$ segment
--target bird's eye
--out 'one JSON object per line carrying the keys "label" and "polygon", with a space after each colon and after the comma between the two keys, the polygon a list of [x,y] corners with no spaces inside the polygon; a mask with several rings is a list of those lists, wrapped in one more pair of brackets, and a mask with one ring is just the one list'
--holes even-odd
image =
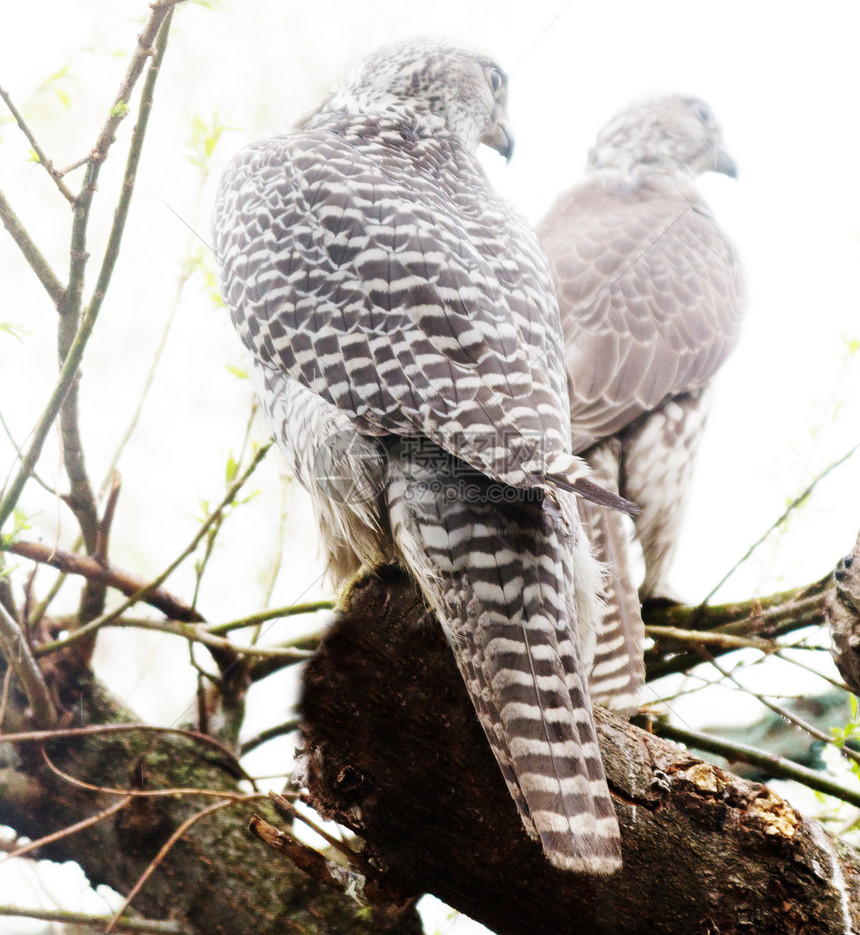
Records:
{"label": "bird's eye", "polygon": [[712,112],[709,106],[703,102],[697,101],[694,106],[694,110],[703,123],[707,124],[711,122],[713,118]]}
{"label": "bird's eye", "polygon": [[496,69],[494,68],[490,70],[488,77],[491,87],[494,94],[498,93],[504,85],[504,80],[501,73]]}

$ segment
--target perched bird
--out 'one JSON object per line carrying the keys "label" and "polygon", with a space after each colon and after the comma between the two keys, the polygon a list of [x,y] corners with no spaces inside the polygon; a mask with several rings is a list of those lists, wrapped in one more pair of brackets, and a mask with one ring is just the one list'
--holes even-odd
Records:
{"label": "perched bird", "polygon": [[570,452],[570,425],[559,316],[549,270],[531,228],[491,187],[475,156],[480,142],[509,157],[513,143],[505,122],[507,77],[493,60],[471,49],[421,39],[381,48],[359,64],[316,111],[289,132],[254,143],[234,157],[220,183],[213,223],[222,294],[253,362],[262,401],[293,471],[311,495],[330,564],[341,582],[362,567],[396,559],[411,573],[441,621],[485,733],[526,827],[557,867],[600,873],[620,865],[619,833],[596,740],[586,680],[600,609],[600,572],[582,535],[572,489],[600,499],[603,492],[582,478],[588,467]]}
{"label": "perched bird", "polygon": [[624,712],[635,708],[643,680],[641,598],[669,596],[666,581],[686,501],[694,460],[709,407],[711,379],[737,342],[744,303],[740,267],[735,251],[695,189],[696,176],[709,170],[736,177],[736,166],[725,150],[722,135],[708,105],[691,97],[667,96],[640,101],[620,112],[601,130],[590,154],[585,180],[559,197],[537,230],[552,269],[561,312],[570,398],[573,452],[581,453],[594,470],[593,480],[635,502],[642,510],[633,520],[644,558],[645,578],[637,596],[629,566],[629,537],[620,514],[581,503],[587,533],[599,558],[607,567],[607,612],[602,621],[590,683],[592,699]]}

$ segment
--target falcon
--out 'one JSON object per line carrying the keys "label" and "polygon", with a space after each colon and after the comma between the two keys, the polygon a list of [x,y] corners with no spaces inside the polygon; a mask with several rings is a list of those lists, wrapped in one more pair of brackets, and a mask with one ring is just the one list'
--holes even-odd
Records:
{"label": "falcon", "polygon": [[587,480],[585,462],[573,455],[560,323],[551,274],[532,230],[492,189],[475,155],[481,142],[509,157],[513,144],[505,119],[507,79],[499,64],[477,51],[437,41],[415,40],[382,48],[357,65],[316,111],[286,133],[258,141],[234,156],[220,183],[213,221],[221,290],[235,327],[251,354],[259,395],[294,474],[310,493],[333,575],[342,584],[359,570],[395,560],[407,569],[440,619],[481,724],[525,826],[556,867],[605,874],[621,864],[618,828],[598,748],[586,681],[600,616],[600,572],[582,532],[573,491],[616,506],[625,505]]}
{"label": "falcon", "polygon": [[618,114],[601,130],[590,153],[585,179],[559,197],[537,229],[553,273],[561,312],[571,409],[572,449],[592,465],[594,481],[634,501],[642,509],[633,522],[644,558],[645,574],[638,595],[631,581],[628,532],[619,513],[580,503],[586,530],[599,558],[607,568],[607,611],[601,623],[590,685],[592,699],[623,712],[635,710],[644,676],[640,599],[668,597],[667,578],[687,498],[694,461],[709,408],[713,376],[736,344],[744,303],[740,266],[734,249],[696,189],[695,179],[709,170],[736,177],[736,171],[710,107],[701,100],[677,95],[639,101]]}

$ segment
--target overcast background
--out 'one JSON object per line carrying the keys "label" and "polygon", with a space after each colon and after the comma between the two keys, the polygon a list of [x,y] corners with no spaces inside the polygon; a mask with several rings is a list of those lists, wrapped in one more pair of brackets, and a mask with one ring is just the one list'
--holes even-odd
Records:
{"label": "overcast background", "polygon": [[[632,98],[661,90],[697,95],[711,103],[740,171],[738,181],[707,175],[700,186],[719,221],[735,240],[746,268],[750,304],[740,346],[722,372],[673,582],[687,601],[702,599],[814,476],[860,441],[860,350],[850,355],[848,341],[860,341],[860,123],[857,118],[859,7],[853,2],[796,3],[604,2],[433,2],[226,0],[179,7],[160,83],[121,260],[85,364],[81,406],[90,472],[99,481],[137,399],[175,298],[177,278],[188,250],[206,248],[214,180],[202,185],[187,146],[195,117],[227,125],[214,158],[215,173],[237,147],[258,135],[282,130],[321,99],[355,61],[381,43],[418,34],[448,35],[483,46],[510,74],[509,116],[517,147],[510,166],[490,152],[483,159],[495,185],[536,223],[558,193],[578,179],[597,129]],[[120,464],[124,485],[112,545],[111,561],[141,575],[158,573],[194,533],[201,497],[217,503],[228,453],[238,447],[250,407],[251,388],[224,367],[245,363],[225,313],[215,308],[199,275],[182,291],[170,338],[139,427]],[[55,164],[68,166],[89,151],[118,87],[146,8],[142,0],[66,0],[9,5],[0,32],[0,81],[24,112]],[[741,599],[819,578],[851,547],[860,525],[860,457],[855,457],[824,480],[784,535],[773,537],[724,586],[715,600]],[[53,386],[55,313],[5,232],[0,238],[0,320],[27,332],[20,343],[0,331],[0,411],[19,441],[27,434]],[[214,622],[258,610],[278,535],[281,488],[277,458],[268,458],[260,473],[258,498],[235,514],[201,591],[200,608]],[[143,717],[168,724],[186,719],[194,685],[174,643],[115,632],[100,638],[98,669]],[[27,161],[27,145],[0,108],[0,186],[63,279],[68,249],[67,211],[43,170]],[[288,537],[272,605],[327,595],[304,493],[292,484],[286,494]],[[124,125],[100,183],[91,247],[98,262],[131,127]],[[68,546],[74,530],[61,509],[31,484],[25,501],[37,524],[31,536]],[[287,715],[290,677],[264,684],[265,702],[249,716],[249,732]],[[259,769],[287,770],[292,752],[286,742],[266,747]],[[57,448],[49,446],[38,470],[48,482],[60,475]],[[188,597],[193,577],[186,569],[170,580],[170,588]],[[44,927],[0,919],[0,932],[39,932]],[[13,461],[6,438],[0,438],[0,476]],[[0,866],[0,888],[11,873]]]}

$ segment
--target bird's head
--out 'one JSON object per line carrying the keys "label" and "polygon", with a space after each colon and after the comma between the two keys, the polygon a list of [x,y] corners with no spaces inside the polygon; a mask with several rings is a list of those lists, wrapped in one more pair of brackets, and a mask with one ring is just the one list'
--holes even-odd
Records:
{"label": "bird's head", "polygon": [[675,95],[642,100],[630,105],[609,121],[598,134],[597,140],[589,155],[589,169],[597,169],[609,167],[632,171],[653,168],[657,170],[685,172],[694,177],[707,171],[716,171],[735,178],[737,174],[736,164],[726,150],[721,131],[710,107],[699,99]]}
{"label": "bird's head", "polygon": [[513,148],[513,141],[505,122],[507,79],[502,69],[489,57],[469,47],[435,39],[415,39],[381,47],[355,66],[327,103],[327,109],[343,109],[351,113],[406,112],[415,120],[418,131],[430,135],[447,129],[471,152],[482,142],[509,159]]}

